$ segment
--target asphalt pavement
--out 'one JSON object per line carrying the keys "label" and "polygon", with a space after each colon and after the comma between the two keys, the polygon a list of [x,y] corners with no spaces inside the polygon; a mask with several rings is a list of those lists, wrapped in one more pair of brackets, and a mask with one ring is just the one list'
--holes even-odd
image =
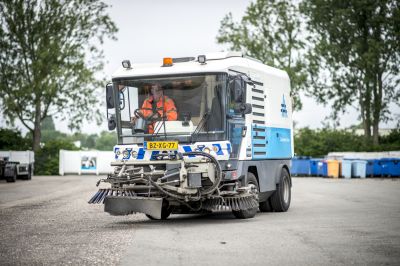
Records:
{"label": "asphalt pavement", "polygon": [[141,214],[117,217],[104,213],[102,205],[88,205],[87,201],[96,190],[95,183],[101,176],[36,176],[30,181],[18,181],[12,184],[0,180],[0,265],[178,265],[400,265],[400,179],[353,179],[293,178],[292,203],[288,213],[258,213],[254,219],[236,220],[230,212],[221,212],[205,215],[171,215],[167,221],[151,221]]}

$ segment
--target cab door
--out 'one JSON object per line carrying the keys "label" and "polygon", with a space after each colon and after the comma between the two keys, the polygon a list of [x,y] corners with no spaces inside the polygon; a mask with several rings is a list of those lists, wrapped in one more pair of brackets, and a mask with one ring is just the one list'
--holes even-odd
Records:
{"label": "cab door", "polygon": [[246,83],[244,78],[241,75],[231,76],[228,84],[227,103],[227,128],[228,138],[231,144],[231,150],[230,159],[238,159],[239,157],[240,146],[243,138],[247,131],[245,124],[245,114],[251,112],[251,106],[247,105],[245,102]]}

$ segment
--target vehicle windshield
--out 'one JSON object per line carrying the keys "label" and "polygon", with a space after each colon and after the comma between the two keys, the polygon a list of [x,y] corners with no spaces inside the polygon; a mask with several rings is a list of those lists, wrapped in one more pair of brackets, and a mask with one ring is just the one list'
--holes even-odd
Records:
{"label": "vehicle windshield", "polygon": [[227,78],[226,74],[205,74],[201,75],[193,75],[153,78],[114,80],[114,88],[118,90],[118,100],[117,113],[119,141],[123,144],[134,143],[141,143],[146,140],[177,140],[184,142],[216,140],[223,139],[224,135],[225,115],[225,97]]}

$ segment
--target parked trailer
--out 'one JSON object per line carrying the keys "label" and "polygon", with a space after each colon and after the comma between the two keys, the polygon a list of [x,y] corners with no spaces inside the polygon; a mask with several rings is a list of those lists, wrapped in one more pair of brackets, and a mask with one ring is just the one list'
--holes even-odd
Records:
{"label": "parked trailer", "polygon": [[18,177],[23,179],[30,180],[33,174],[34,168],[34,151],[0,151],[0,179],[6,179],[7,182],[15,182]]}
{"label": "parked trailer", "polygon": [[[172,213],[194,213],[217,210],[231,210],[237,218],[253,218],[258,210],[284,212],[288,210],[291,200],[291,180],[290,171],[293,148],[292,109],[289,78],[286,72],[265,65],[238,52],[228,52],[182,58],[164,58],[162,64],[131,64],[129,60],[122,61],[123,66],[113,76],[112,83],[106,86],[107,117],[110,131],[116,129],[119,143],[114,148],[115,161],[111,163],[115,170],[97,183],[108,186],[102,188],[90,199],[88,203],[104,203],[105,211],[113,215],[126,215],[137,212],[145,213],[150,219],[165,219]],[[162,92],[161,102],[154,103],[154,91]],[[168,115],[175,111],[177,115]]]}

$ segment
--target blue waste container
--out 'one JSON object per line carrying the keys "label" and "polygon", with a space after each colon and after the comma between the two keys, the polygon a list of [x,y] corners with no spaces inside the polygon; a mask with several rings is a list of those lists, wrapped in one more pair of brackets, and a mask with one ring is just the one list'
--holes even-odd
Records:
{"label": "blue waste container", "polygon": [[350,179],[352,176],[352,161],[348,159],[343,159],[342,162],[342,176],[347,179]]}
{"label": "blue waste container", "polygon": [[291,174],[295,176],[306,176],[310,175],[310,157],[294,157],[292,160]]}
{"label": "blue waste container", "polygon": [[392,163],[393,161],[393,163],[391,171],[391,175],[396,177],[400,177],[400,158],[393,158]]}
{"label": "blue waste container", "polygon": [[365,160],[353,160],[352,163],[352,177],[366,178],[366,173],[367,161]]}
{"label": "blue waste container", "polygon": [[400,177],[400,158],[394,158],[393,160],[393,164],[392,173],[391,171],[392,176],[399,177]]}
{"label": "blue waste container", "polygon": [[400,158],[384,158],[380,160],[381,171],[381,175],[386,176],[392,177],[400,176],[400,162],[399,164]]}
{"label": "blue waste container", "polygon": [[382,164],[381,160],[383,159],[374,159],[373,166],[373,175],[376,176],[381,176],[383,175],[382,170]]}
{"label": "blue waste container", "polygon": [[326,160],[320,160],[319,162],[318,160],[317,167],[317,174],[318,176],[327,177],[328,175],[328,169]]}
{"label": "blue waste container", "polygon": [[377,161],[373,159],[368,159],[367,161],[366,172],[366,176],[369,177],[373,177],[374,175],[374,170],[373,172],[374,166],[374,161]]}
{"label": "blue waste container", "polygon": [[318,176],[318,162],[322,159],[318,158],[314,158],[316,159],[310,159],[310,175],[313,176]]}

